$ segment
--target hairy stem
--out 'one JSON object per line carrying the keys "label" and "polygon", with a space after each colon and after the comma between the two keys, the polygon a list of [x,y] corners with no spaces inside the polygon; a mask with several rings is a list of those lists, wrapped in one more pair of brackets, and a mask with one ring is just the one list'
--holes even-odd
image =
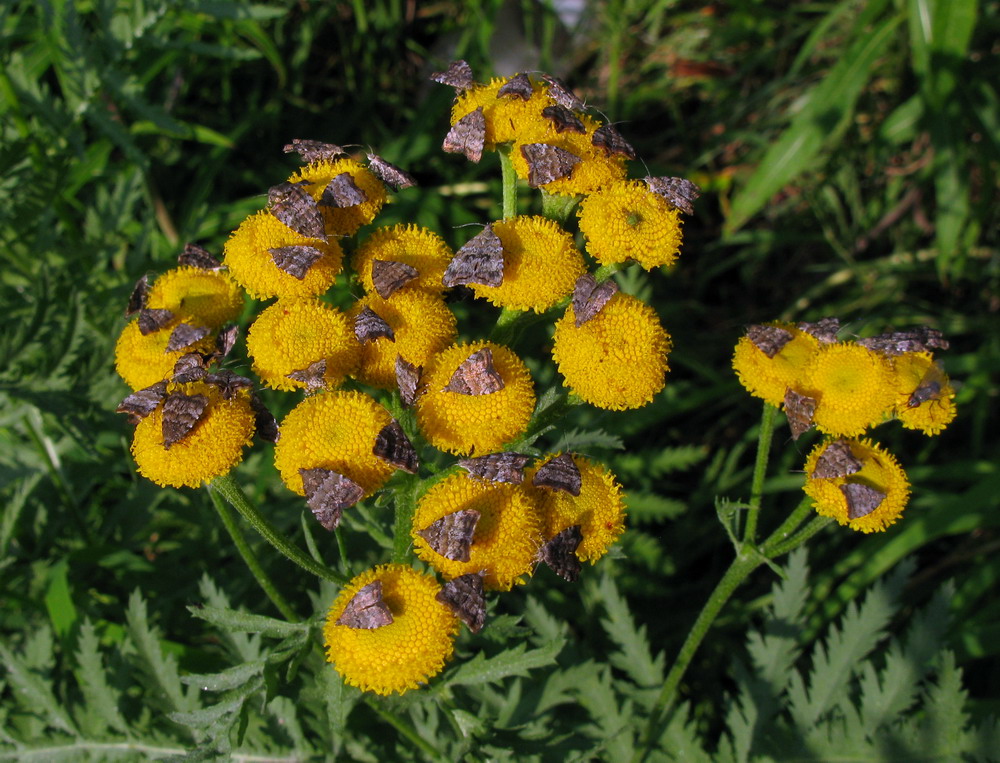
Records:
{"label": "hairy stem", "polygon": [[751,486],[750,508],[747,513],[743,537],[743,542],[753,544],[756,539],[756,532],[762,497],[764,483],[773,435],[777,408],[771,404],[765,403],[760,424],[757,451]]}
{"label": "hairy stem", "polygon": [[502,213],[504,220],[517,216],[517,179],[510,156],[510,146],[501,146],[497,152],[500,159],[502,178]]}

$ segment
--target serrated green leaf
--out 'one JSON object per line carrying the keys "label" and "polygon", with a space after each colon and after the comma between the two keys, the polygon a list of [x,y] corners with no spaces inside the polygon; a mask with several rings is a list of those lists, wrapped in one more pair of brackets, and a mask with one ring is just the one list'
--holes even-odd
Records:
{"label": "serrated green leaf", "polygon": [[60,639],[65,639],[71,631],[73,626],[77,619],[77,613],[71,597],[68,579],[68,573],[69,565],[67,559],[62,559],[49,570],[49,584],[46,589],[44,600],[46,608],[55,633]]}
{"label": "serrated green leaf", "polygon": [[644,625],[637,628],[625,598],[621,597],[611,577],[605,573],[601,578],[597,586],[600,601],[603,605],[607,616],[601,619],[602,626],[618,650],[610,655],[611,663],[627,673],[637,685],[644,687],[660,686],[664,679],[664,656],[662,652],[653,658]]}
{"label": "serrated green leaf", "polygon": [[15,688],[18,699],[26,710],[44,719],[46,725],[60,730],[74,737],[80,736],[76,726],[65,710],[62,702],[55,697],[47,683],[39,676],[32,672],[21,658],[17,656],[0,641],[0,657],[6,670],[9,682]]}
{"label": "serrated green leaf", "polygon": [[262,676],[266,664],[266,660],[255,660],[237,665],[217,673],[209,674],[190,674],[180,677],[183,683],[191,686],[195,686],[204,691],[221,691],[234,689],[257,677]]}
{"label": "serrated green leaf", "polygon": [[[119,709],[120,695],[110,687],[106,679],[105,670],[99,647],[99,640],[94,627],[89,619],[85,619],[80,628],[75,656],[78,667],[76,676],[85,700],[85,704],[88,714],[105,727],[109,727],[120,733],[127,733],[128,726]],[[104,728],[93,728],[88,731],[92,735],[98,735]]]}
{"label": "serrated green leaf", "polygon": [[148,623],[146,605],[140,593],[137,589],[130,596],[126,611],[127,629],[130,639],[136,650],[136,661],[139,668],[146,676],[149,684],[159,690],[148,693],[151,704],[163,706],[166,710],[185,712],[196,707],[197,702],[193,694],[185,694],[178,673],[176,661],[172,656],[163,654],[158,635]]}
{"label": "serrated green leaf", "polygon": [[528,676],[532,670],[551,665],[566,643],[562,638],[529,651],[523,642],[489,659],[482,653],[478,653],[475,657],[452,670],[443,683],[449,687],[482,683],[491,683],[513,676]]}
{"label": "serrated green leaf", "polygon": [[256,633],[271,637],[285,637],[308,630],[308,624],[302,623],[290,623],[286,621],[259,615],[255,615],[225,608],[220,608],[205,606],[189,606],[188,609],[194,616],[207,621],[224,630],[237,632]]}

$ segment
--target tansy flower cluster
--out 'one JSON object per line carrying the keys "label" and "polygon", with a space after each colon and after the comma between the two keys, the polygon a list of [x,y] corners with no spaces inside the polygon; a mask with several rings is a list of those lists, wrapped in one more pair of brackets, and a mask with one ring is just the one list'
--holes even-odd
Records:
{"label": "tansy flower cluster", "polygon": [[[485,591],[506,591],[529,580],[543,562],[566,580],[576,580],[583,562],[595,563],[624,532],[624,497],[613,473],[577,452],[544,453],[531,446],[537,392],[528,365],[507,342],[463,336],[451,304],[458,298],[502,308],[503,324],[533,313],[550,318],[553,360],[569,390],[567,404],[585,402],[610,411],[637,408],[649,403],[665,384],[671,340],[652,307],[621,292],[609,275],[627,262],[649,269],[675,262],[681,243],[680,213],[689,213],[698,188],[681,178],[626,179],[635,150],[614,127],[595,119],[562,83],[545,75],[521,75],[477,85],[463,61],[432,78],[457,89],[444,149],[480,162],[484,150],[497,150],[529,187],[577,200],[581,248],[573,231],[544,215],[514,215],[487,223],[454,252],[438,233],[410,223],[379,226],[377,217],[391,195],[416,184],[413,176],[374,153],[356,157],[335,144],[299,139],[284,147],[304,164],[268,190],[263,208],[247,217],[225,242],[223,261],[191,244],[180,257],[180,268],[136,286],[116,355],[116,368],[133,391],[118,408],[137,422],[132,450],[139,472],[160,485],[193,487],[221,477],[239,462],[254,432],[274,443],[274,464],[288,490],[300,496],[321,527],[337,533],[357,502],[399,489],[413,508],[407,524],[385,515],[386,527],[409,528],[413,564],[380,565],[355,576],[332,604],[324,631],[328,658],[347,683],[378,694],[402,693],[432,679],[451,656],[460,621],[477,633],[487,617]],[[266,303],[250,323],[244,350],[253,380],[216,367],[238,345],[234,322],[243,312],[245,294]],[[280,425],[271,417],[255,390],[297,396]]]}
{"label": "tansy flower cluster", "polygon": [[794,440],[814,425],[826,438],[807,457],[805,491],[814,501],[817,512],[863,532],[882,531],[900,516],[908,499],[909,487],[905,473],[893,456],[866,439],[857,439],[866,431],[892,418],[929,436],[938,434],[955,417],[954,390],[942,368],[933,358],[932,350],[949,348],[941,332],[926,327],[888,333],[854,341],[838,341],[839,321],[833,317],[814,323],[772,323],[750,326],[735,348],[733,366],[741,383],[751,394],[785,410]]}

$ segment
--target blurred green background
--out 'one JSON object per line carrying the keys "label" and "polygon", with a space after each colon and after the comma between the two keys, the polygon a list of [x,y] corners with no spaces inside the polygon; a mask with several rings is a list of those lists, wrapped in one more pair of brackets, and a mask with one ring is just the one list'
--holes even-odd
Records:
{"label": "blurred green background", "polygon": [[[1000,204],[997,175],[1000,164],[1000,2],[937,0],[672,2],[665,0],[564,3],[383,0],[379,2],[36,2],[0,5],[1,251],[0,342],[0,638],[14,647],[43,623],[57,635],[57,671],[85,616],[113,643],[129,592],[139,588],[183,669],[204,669],[214,663],[211,640],[183,607],[198,600],[197,580],[209,570],[238,606],[263,606],[203,491],[163,490],[136,476],[128,451],[131,427],[112,410],[127,392],[111,365],[128,293],[137,278],[169,269],[185,241],[195,241],[218,253],[230,233],[298,163],[281,148],[296,136],[370,148],[415,174],[421,187],[399,194],[375,224],[412,221],[435,229],[454,245],[457,226],[499,216],[499,169],[492,155],[477,166],[440,151],[453,92],[426,79],[454,58],[466,58],[480,77],[541,69],[559,75],[635,144],[650,174],[682,175],[702,185],[678,266],[667,272],[620,275],[623,288],[652,302],[675,343],[666,390],[650,407],[626,414],[579,412],[569,426],[601,428],[622,438],[625,449],[592,449],[618,474],[630,495],[631,525],[611,569],[654,645],[672,655],[733,552],[714,510],[714,497],[747,498],[759,405],[739,387],[729,366],[732,348],[748,322],[839,316],[851,337],[922,324],[942,329],[952,346],[939,357],[958,388],[959,417],[940,437],[927,438],[889,423],[874,432],[911,475],[914,496],[903,520],[883,535],[864,537],[831,527],[813,543],[815,630],[835,616],[864,586],[913,553],[919,569],[905,595],[916,605],[947,579],[956,579],[952,637],[977,713],[996,712],[1000,641],[1000,486],[996,379],[1000,364]],[[728,687],[726,669],[773,578],[763,569],[735,599],[698,656],[684,688],[707,729],[720,722],[712,708]],[[276,524],[298,534],[301,503],[279,484],[266,448],[258,444],[236,474]],[[798,500],[799,467],[812,441],[791,442],[783,427],[761,523],[772,528]],[[305,611],[311,611],[305,575],[261,547],[269,572]],[[572,619],[574,596],[548,579],[530,587],[556,613]],[[582,649],[600,652],[602,635],[588,623],[573,624]],[[541,325],[518,348],[541,358],[548,336]],[[549,365],[535,362],[538,388],[559,382]],[[503,598],[503,611],[518,612],[524,592]],[[279,416],[291,402],[275,398]]]}

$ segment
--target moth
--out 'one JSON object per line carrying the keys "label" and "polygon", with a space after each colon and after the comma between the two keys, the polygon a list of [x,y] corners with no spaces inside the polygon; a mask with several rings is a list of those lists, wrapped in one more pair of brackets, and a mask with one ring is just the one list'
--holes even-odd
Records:
{"label": "moth", "polygon": [[578,328],[597,315],[619,290],[617,284],[610,279],[599,284],[591,274],[585,274],[576,281],[572,299],[575,326]]}
{"label": "moth", "polygon": [[564,491],[575,497],[580,495],[582,484],[581,474],[571,455],[566,452],[549,461],[537,470],[531,482],[534,486]]}
{"label": "moth", "polygon": [[467,359],[460,364],[445,387],[445,390],[471,396],[478,396],[492,394],[503,389],[505,385],[504,380],[493,364],[493,356],[491,348],[485,348],[471,354]]}
{"label": "moth", "polygon": [[840,439],[832,442],[827,446],[817,460],[816,465],[811,476],[818,479],[828,479],[848,476],[861,470],[862,464],[853,454],[847,441]]}
{"label": "moth", "polygon": [[418,395],[419,382],[422,371],[422,367],[410,363],[398,354],[395,363],[395,372],[397,384],[403,405],[408,408],[413,406]]}
{"label": "moth", "polygon": [[591,138],[592,145],[603,149],[608,156],[622,156],[631,160],[638,159],[638,154],[634,148],[620,133],[613,125],[607,124],[596,129]]}
{"label": "moth", "polygon": [[241,389],[251,389],[253,385],[249,379],[238,375],[226,369],[222,369],[214,373],[208,374],[204,377],[206,382],[216,387],[221,393],[223,398],[227,400],[233,399]]}
{"label": "moth", "polygon": [[279,247],[269,248],[268,251],[276,267],[300,281],[304,279],[308,271],[323,255],[322,251],[314,247],[306,245],[291,245]]}
{"label": "moth", "polygon": [[840,486],[847,504],[849,519],[857,519],[869,515],[878,508],[886,497],[886,494],[866,485],[858,483],[847,483]]}
{"label": "moth", "polygon": [[465,61],[460,59],[453,61],[445,71],[432,73],[430,79],[435,82],[453,87],[457,90],[465,90],[471,88],[474,83],[474,79],[473,72],[470,65]]}
{"label": "moth", "polygon": [[379,338],[386,338],[390,341],[395,342],[395,334],[390,325],[367,305],[359,312],[354,321],[354,333],[360,343],[374,341]]}
{"label": "moth", "polygon": [[501,285],[503,281],[504,263],[502,242],[489,224],[484,229],[459,249],[450,262],[442,278],[442,283],[447,287],[474,283],[494,287]]}
{"label": "moth", "polygon": [[412,474],[417,472],[419,468],[419,458],[411,442],[398,422],[394,420],[382,428],[378,434],[372,451],[375,456],[395,467]]}
{"label": "moth", "polygon": [[167,343],[165,350],[166,353],[175,352],[184,349],[193,345],[209,334],[210,330],[206,327],[194,326],[180,322],[172,331]]}
{"label": "moth", "polygon": [[551,121],[556,129],[557,133],[570,132],[574,132],[580,134],[586,134],[586,128],[581,120],[570,110],[560,105],[546,106],[542,111],[542,116]]}
{"label": "moth", "polygon": [[377,155],[372,153],[367,153],[369,168],[382,182],[391,187],[394,192],[402,189],[415,186],[417,183],[413,176]]}
{"label": "moth", "polygon": [[679,209],[686,214],[693,215],[694,211],[691,203],[700,196],[700,188],[695,184],[685,179],[677,177],[647,177],[643,178],[652,192],[660,196],[669,204]]}
{"label": "moth", "polygon": [[250,399],[250,405],[255,417],[255,429],[257,436],[266,441],[275,444],[278,442],[280,434],[279,428],[276,419],[256,393],[253,393]]}
{"label": "moth", "polygon": [[145,307],[148,296],[149,286],[149,275],[144,275],[135,284],[129,298],[125,313],[126,317],[130,316]]}
{"label": "moth", "polygon": [[581,568],[580,562],[576,555],[576,551],[583,539],[581,525],[573,525],[558,533],[542,547],[539,553],[541,560],[545,563],[558,575],[568,581],[572,582],[578,579]]}
{"label": "moth", "polygon": [[747,326],[746,333],[751,342],[771,359],[793,338],[793,334],[788,330],[775,326],[755,325]]}
{"label": "moth", "polygon": [[585,107],[581,100],[577,97],[563,81],[553,76],[546,74],[541,74],[540,77],[548,84],[548,95],[561,106],[572,111],[583,111]]}
{"label": "moth", "polygon": [[141,308],[137,320],[138,326],[141,334],[145,336],[168,325],[174,320],[175,316],[171,311],[166,309],[146,308]]}
{"label": "moth", "polygon": [[840,324],[839,319],[832,317],[828,317],[816,322],[799,322],[796,327],[802,331],[811,335],[824,344],[832,344],[837,342],[837,335],[840,329]]}
{"label": "moth", "polygon": [[536,188],[540,186],[571,175],[575,166],[582,160],[577,155],[558,147],[542,143],[521,145],[520,150],[528,166],[528,183],[531,188]]}
{"label": "moth", "polygon": [[348,153],[339,145],[312,140],[294,139],[290,144],[286,144],[283,148],[284,153],[297,153],[307,163],[323,160],[333,160],[340,156],[344,156]]}
{"label": "moth", "polygon": [[445,583],[435,598],[450,608],[469,628],[474,633],[478,633],[484,625],[486,613],[482,574],[477,573],[467,573]]}
{"label": "moth", "polygon": [[948,350],[949,342],[944,339],[941,331],[923,326],[909,331],[892,332],[865,339],[860,339],[857,343],[874,351],[889,357],[900,355],[907,352],[921,352],[933,349],[939,349]]}
{"label": "moth", "polygon": [[454,124],[446,135],[442,145],[444,152],[464,154],[468,160],[477,163],[481,160],[483,150],[485,146],[485,136],[486,122],[482,107],[478,107],[477,109],[464,116]]}
{"label": "moth", "polygon": [[334,208],[349,208],[365,203],[368,198],[366,193],[357,186],[352,175],[345,171],[333,177],[324,189],[318,204]]}
{"label": "moth", "polygon": [[784,408],[792,434],[793,440],[797,440],[799,436],[811,427],[816,405],[816,399],[798,393],[787,387],[784,399]]}
{"label": "moth", "polygon": [[394,293],[411,281],[417,278],[419,274],[416,268],[401,262],[388,260],[372,259],[371,277],[375,290],[382,299],[387,299]]}
{"label": "moth", "polygon": [[480,512],[473,509],[467,509],[448,514],[432,523],[426,528],[417,532],[434,551],[444,557],[453,561],[466,562],[470,561],[471,546],[473,542],[475,528],[480,518]]}
{"label": "moth", "polygon": [[497,97],[517,97],[524,101],[529,101],[534,92],[532,84],[528,76],[522,72],[510,78],[510,79],[497,90]]}
{"label": "moth", "polygon": [[323,468],[314,468],[310,469],[299,469],[307,504],[321,525],[330,532],[338,526],[343,509],[355,504],[364,494],[363,488],[351,479],[335,471]]}
{"label": "moth", "polygon": [[116,409],[117,413],[127,413],[131,423],[136,424],[154,411],[166,396],[167,381],[160,381],[150,386],[132,393],[122,400]]}
{"label": "moth", "polygon": [[208,406],[208,398],[204,394],[189,395],[179,392],[170,392],[163,401],[161,429],[164,448],[169,450],[171,446],[185,438],[203,418]]}
{"label": "moth", "polygon": [[304,236],[326,241],[327,237],[322,214],[312,196],[300,185],[286,181],[270,188],[268,195],[270,213],[292,230]]}
{"label": "moth", "polygon": [[234,325],[220,331],[216,339],[216,345],[215,358],[224,358],[229,355],[236,343],[239,333],[239,326]]}
{"label": "moth", "polygon": [[287,378],[303,383],[308,392],[313,392],[324,387],[326,383],[327,360],[323,358],[312,363],[305,368],[287,374]]}
{"label": "moth", "polygon": [[382,581],[376,580],[361,588],[347,604],[343,612],[336,621],[336,625],[344,625],[353,629],[374,630],[392,624],[394,620],[391,611],[383,598]]}
{"label": "moth", "polygon": [[198,245],[191,243],[187,243],[178,258],[178,264],[181,266],[189,266],[208,271],[217,271],[222,268],[222,264],[206,249]]}
{"label": "moth", "polygon": [[497,482],[513,484],[521,484],[524,478],[523,469],[529,460],[530,456],[513,452],[500,452],[472,458],[460,459],[457,464],[481,479]]}

